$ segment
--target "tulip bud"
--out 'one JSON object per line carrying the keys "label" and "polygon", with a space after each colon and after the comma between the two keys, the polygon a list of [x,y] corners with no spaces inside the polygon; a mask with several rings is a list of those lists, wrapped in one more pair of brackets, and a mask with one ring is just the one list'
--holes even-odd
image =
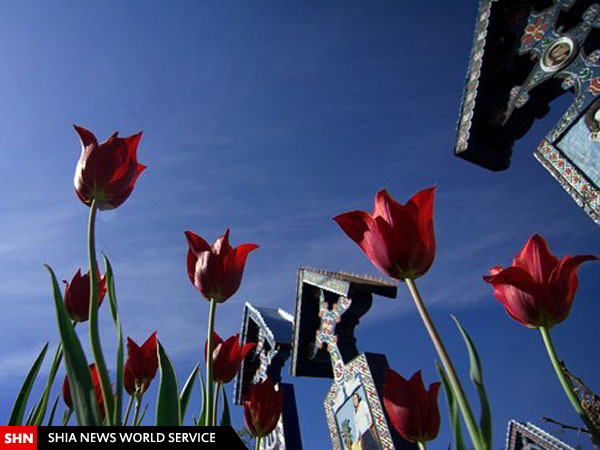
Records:
{"label": "tulip bud", "polygon": [[[72,320],[76,322],[84,322],[88,320],[89,316],[90,288],[90,272],[88,271],[85,275],[81,276],[81,269],[79,269],[69,284],[65,281],[66,287],[64,297],[66,310]],[[106,293],[106,275],[101,277],[97,268],[99,283],[99,307]]]}
{"label": "tulip bud", "polygon": [[127,337],[127,347],[128,353],[127,360],[124,367],[124,386],[127,393],[133,395],[136,391],[138,387],[142,388],[142,394],[146,391],[157,372],[159,363],[158,359],[156,333],[155,331],[140,347],[131,338]]}
{"label": "tulip bud", "polygon": [[133,190],[137,178],[146,167],[137,161],[137,148],[141,139],[142,132],[125,138],[119,138],[117,131],[105,141],[99,145],[94,134],[82,127],[74,125],[75,130],[79,135],[82,147],[82,152],[75,171],[74,183],[76,192],[80,200],[89,207],[95,198],[99,210],[106,210],[118,207],[127,199]]}
{"label": "tulip bud", "polygon": [[[240,348],[239,341],[239,334],[236,334],[223,341],[217,333],[213,331],[213,343],[214,347],[213,354],[213,381],[224,384],[230,382],[238,372],[242,362],[247,354],[256,344],[254,343],[249,343]],[[205,359],[206,353],[207,342],[205,345]]]}
{"label": "tulip bud", "polygon": [[383,391],[384,405],[394,427],[405,440],[416,443],[430,441],[437,437],[440,426],[440,416],[437,399],[440,386],[439,382],[432,383],[426,392],[420,371],[416,372],[408,381],[389,368],[386,372]]}
{"label": "tulip bud", "polygon": [[431,266],[435,257],[436,245],[433,221],[433,204],[435,193],[435,186],[416,193],[405,206],[395,201],[386,190],[379,191],[376,196],[373,213],[362,211],[352,211],[338,215],[334,219],[342,229],[361,249],[378,270],[390,277],[400,280],[408,278],[415,279],[425,274]]}
{"label": "tulip bud", "polygon": [[270,378],[266,378],[265,380],[257,384],[250,384],[244,403],[244,407],[245,425],[248,431],[255,437],[263,437],[268,435],[275,429],[283,408],[283,391],[276,388],[274,383]]}
{"label": "tulip bud", "polygon": [[[101,385],[98,373],[96,367],[93,362],[89,367],[96,398],[100,411],[101,419],[104,420],[105,416],[105,411],[104,402]],[[63,382],[62,388],[62,392],[63,400],[65,404],[69,409],[73,408],[73,402],[70,390],[70,387],[68,375],[66,375]]]}
{"label": "tulip bud", "polygon": [[198,291],[208,300],[213,300],[218,303],[224,302],[232,296],[239,289],[248,253],[259,247],[253,244],[244,244],[232,249],[229,243],[229,229],[210,246],[203,238],[187,230],[185,234],[189,247],[187,257],[187,267],[189,279]]}
{"label": "tulip bud", "polygon": [[507,313],[516,321],[528,327],[533,328],[543,327],[550,328],[563,321],[568,317],[578,285],[577,272],[583,262],[599,259],[595,255],[566,256],[561,260],[551,253],[545,240],[540,236],[536,234],[529,239],[523,248],[513,260],[512,266],[504,269],[500,266],[496,266],[490,269],[490,275],[482,277],[485,281],[493,286],[495,296],[503,305]]}

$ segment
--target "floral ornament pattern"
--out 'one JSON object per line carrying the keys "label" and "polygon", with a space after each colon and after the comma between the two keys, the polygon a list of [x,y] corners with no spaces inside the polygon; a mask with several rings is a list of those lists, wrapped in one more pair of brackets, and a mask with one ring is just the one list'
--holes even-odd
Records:
{"label": "floral ornament pattern", "polygon": [[597,77],[591,80],[587,90],[593,95],[596,96],[600,93],[600,77]]}
{"label": "floral ornament pattern", "polygon": [[525,29],[524,34],[521,39],[522,43],[528,46],[533,45],[534,41],[538,41],[542,39],[548,29],[550,24],[548,22],[544,22],[541,18],[538,18],[533,24],[529,24]]}

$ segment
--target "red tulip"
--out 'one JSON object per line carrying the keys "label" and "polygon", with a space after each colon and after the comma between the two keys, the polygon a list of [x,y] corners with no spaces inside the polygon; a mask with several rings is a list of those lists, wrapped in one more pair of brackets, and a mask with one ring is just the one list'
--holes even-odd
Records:
{"label": "red tulip", "polygon": [[437,400],[440,382],[431,383],[427,392],[425,388],[420,371],[416,372],[408,381],[393,370],[387,369],[385,377],[383,392],[385,408],[391,420],[394,427],[405,440],[416,443],[430,441],[437,437],[440,426],[440,415]]}
{"label": "red tulip", "polygon": [[[65,281],[66,286],[64,295],[65,307],[71,319],[76,322],[84,322],[88,320],[89,316],[90,288],[90,274],[89,270],[85,275],[81,276],[81,269],[79,269],[69,284]],[[99,307],[102,302],[106,292],[106,274],[101,278],[97,268],[99,283]]]}
{"label": "red tulip", "polygon": [[136,391],[136,385],[142,388],[142,393],[146,392],[158,369],[158,359],[156,333],[155,331],[140,347],[129,337],[127,339],[127,346],[128,354],[124,369],[124,386],[127,393],[133,395]]}
{"label": "red tulip", "polygon": [[[104,401],[102,393],[101,385],[98,373],[96,367],[93,362],[89,367],[93,385],[100,412],[101,418],[103,421],[105,417],[105,412]],[[73,408],[73,401],[71,396],[69,380],[68,375],[66,375],[63,383],[62,390],[62,394],[64,402],[68,408]]]}
{"label": "red tulip", "polygon": [[199,292],[208,300],[214,299],[217,303],[226,301],[237,291],[240,285],[247,256],[249,252],[259,247],[253,244],[244,244],[232,249],[228,241],[229,228],[211,246],[201,237],[189,231],[185,232],[189,248],[187,256],[187,268],[189,278]]}
{"label": "red tulip", "polygon": [[76,192],[80,200],[89,207],[93,199],[96,199],[97,205],[100,210],[114,209],[122,204],[129,196],[133,190],[137,178],[146,167],[138,163],[136,152],[143,132],[124,138],[119,138],[117,131],[100,145],[93,133],[79,126],[73,125],[79,136],[82,146],[82,153],[77,165],[74,180]]}
{"label": "red tulip", "polygon": [[283,391],[280,389],[276,390],[274,382],[268,376],[265,380],[257,384],[250,384],[247,395],[244,401],[244,407],[245,425],[249,432],[256,437],[262,437],[266,436],[272,432],[276,426],[282,411],[283,403]]}
{"label": "red tulip", "polygon": [[[223,341],[217,333],[213,331],[213,381],[221,383],[228,383],[233,379],[239,370],[241,364],[247,354],[256,344],[254,343],[249,343],[240,348],[239,342],[239,334],[236,334]],[[205,360],[206,354],[207,342],[205,345]]]}
{"label": "red tulip", "polygon": [[599,259],[595,255],[566,256],[561,260],[551,253],[545,240],[537,234],[529,238],[526,244],[513,260],[512,266],[504,269],[498,265],[490,269],[490,276],[483,276],[484,280],[493,285],[495,297],[504,305],[507,312],[513,319],[530,328],[546,327],[550,328],[566,319],[570,311],[578,284],[577,271],[582,262]]}
{"label": "red tulip", "polygon": [[338,215],[334,219],[346,234],[357,244],[370,260],[381,272],[395,279],[417,278],[425,274],[432,265],[435,255],[436,243],[433,222],[433,204],[435,193],[435,186],[416,193],[404,206],[394,200],[386,190],[379,191],[376,196],[373,214],[363,211],[352,211]]}

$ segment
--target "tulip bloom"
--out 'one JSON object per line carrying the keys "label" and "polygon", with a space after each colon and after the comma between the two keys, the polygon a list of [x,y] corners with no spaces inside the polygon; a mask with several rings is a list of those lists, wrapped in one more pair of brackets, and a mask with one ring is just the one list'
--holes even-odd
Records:
{"label": "tulip bloom", "polygon": [[423,443],[435,439],[438,434],[440,426],[440,416],[437,399],[440,383],[436,382],[430,385],[428,391],[425,388],[420,371],[416,372],[408,381],[389,368],[386,372],[383,392],[385,408],[391,420],[394,427],[405,440],[416,443]]}
{"label": "tulip bloom", "polygon": [[[105,416],[105,408],[104,403],[99,376],[95,364],[91,363],[89,367],[96,398],[100,411],[101,419],[104,420]],[[66,375],[63,382],[62,388],[62,392],[63,400],[65,404],[69,409],[73,409],[73,402],[70,390],[70,387],[68,375]]]}
{"label": "tulip bloom", "polygon": [[[247,354],[256,344],[254,343],[249,343],[240,348],[239,342],[239,334],[236,334],[223,341],[217,333],[213,331],[213,339],[214,347],[212,360],[213,364],[213,378],[214,382],[223,384],[231,381],[235,376],[239,370],[241,364]],[[207,342],[205,348],[205,359],[206,355]]]}
{"label": "tulip bloom", "polygon": [[155,331],[140,347],[129,337],[127,339],[127,346],[128,354],[124,369],[124,386],[126,391],[129,395],[133,395],[139,386],[142,394],[145,393],[156,374],[158,369],[158,359],[156,333]]}
{"label": "tulip bloom", "polygon": [[79,136],[82,147],[82,152],[75,171],[74,183],[76,192],[80,200],[90,207],[92,200],[96,200],[97,207],[101,210],[113,209],[121,205],[129,196],[133,190],[137,178],[146,167],[138,163],[136,152],[142,133],[119,139],[117,131],[105,141],[99,145],[94,134],[80,126],[73,125]]}
{"label": "tulip bloom", "polygon": [[222,303],[231,297],[239,289],[248,253],[259,247],[253,244],[244,244],[232,249],[229,243],[229,228],[211,246],[201,237],[190,231],[185,232],[189,248],[187,256],[187,267],[189,279],[198,291],[208,300],[213,300],[217,303]]}
{"label": "tulip bloom", "polygon": [[433,204],[435,193],[435,186],[416,193],[405,206],[395,201],[386,190],[379,191],[376,196],[373,213],[362,211],[352,211],[338,215],[334,219],[342,229],[361,249],[375,266],[383,273],[398,280],[418,278],[425,274],[432,265],[435,255],[436,245],[433,221]]}
{"label": "tulip bloom", "polygon": [[561,260],[551,253],[545,240],[540,236],[536,234],[529,239],[523,248],[513,260],[512,266],[504,269],[499,266],[491,268],[489,276],[483,276],[484,280],[493,286],[495,296],[504,306],[508,314],[516,321],[530,328],[537,328],[541,327],[550,328],[566,319],[570,311],[578,284],[577,271],[582,262],[599,259],[595,255],[566,256]]}
{"label": "tulip bloom", "polygon": [[282,411],[283,403],[283,391],[280,389],[276,390],[274,382],[269,378],[257,384],[250,384],[244,403],[245,426],[252,435],[258,438],[266,436],[272,432],[276,426]]}
{"label": "tulip bloom", "polygon": [[[81,276],[81,269],[78,269],[70,283],[64,281],[66,285],[64,297],[65,303],[65,307],[71,319],[76,322],[84,322],[88,320],[89,316],[90,290],[90,274],[89,270],[85,275]],[[98,307],[101,304],[106,292],[106,275],[100,277],[98,270],[99,288],[99,300]]]}

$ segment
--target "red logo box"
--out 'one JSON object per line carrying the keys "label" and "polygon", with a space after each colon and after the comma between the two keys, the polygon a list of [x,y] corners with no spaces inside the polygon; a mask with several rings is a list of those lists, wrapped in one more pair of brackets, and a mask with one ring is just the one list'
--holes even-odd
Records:
{"label": "red logo box", "polygon": [[33,426],[0,426],[0,449],[5,450],[37,450],[37,427]]}

